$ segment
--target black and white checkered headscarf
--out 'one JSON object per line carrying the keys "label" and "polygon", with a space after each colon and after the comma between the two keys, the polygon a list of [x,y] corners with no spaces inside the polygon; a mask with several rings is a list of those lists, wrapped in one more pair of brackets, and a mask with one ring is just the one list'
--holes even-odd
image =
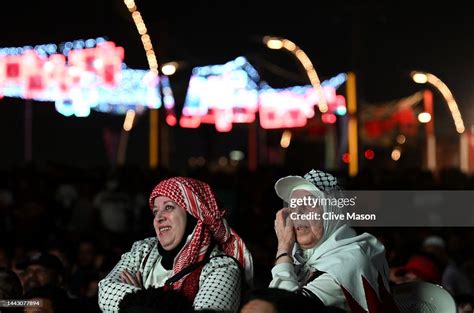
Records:
{"label": "black and white checkered headscarf", "polygon": [[336,178],[330,174],[319,170],[316,170],[312,169],[312,170],[304,175],[304,179],[305,179],[310,182],[314,185],[320,190],[326,193],[328,192],[339,191],[341,190],[340,186],[339,186]]}

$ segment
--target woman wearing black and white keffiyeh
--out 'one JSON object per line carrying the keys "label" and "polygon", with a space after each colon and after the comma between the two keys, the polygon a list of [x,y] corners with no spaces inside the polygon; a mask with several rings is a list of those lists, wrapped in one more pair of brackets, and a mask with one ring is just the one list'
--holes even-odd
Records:
{"label": "woman wearing black and white keffiyeh", "polygon": [[[303,176],[287,176],[277,181],[275,188],[277,195],[292,207],[278,210],[275,221],[275,230],[278,241],[275,264],[272,270],[271,287],[297,292],[315,299],[322,305],[356,313],[377,313],[398,312],[389,290],[388,277],[388,266],[385,256],[384,246],[373,236],[367,233],[359,235],[341,219],[321,218],[323,214],[342,214],[341,208],[322,201],[323,205],[310,205],[318,202],[315,200],[343,194],[335,177],[330,174],[317,170],[312,170]],[[298,219],[302,215],[320,218],[308,219]]]}

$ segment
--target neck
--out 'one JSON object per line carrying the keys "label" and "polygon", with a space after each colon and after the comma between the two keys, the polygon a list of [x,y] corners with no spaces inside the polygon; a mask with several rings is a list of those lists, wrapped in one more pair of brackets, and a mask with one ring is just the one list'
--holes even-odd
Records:
{"label": "neck", "polygon": [[157,245],[159,253],[162,257],[161,263],[163,267],[167,270],[171,270],[173,267],[175,258],[182,249],[186,243],[189,235],[192,233],[197,223],[197,221],[194,217],[187,213],[187,219],[186,228],[180,243],[174,248],[170,250],[165,250],[158,241],[158,245]]}

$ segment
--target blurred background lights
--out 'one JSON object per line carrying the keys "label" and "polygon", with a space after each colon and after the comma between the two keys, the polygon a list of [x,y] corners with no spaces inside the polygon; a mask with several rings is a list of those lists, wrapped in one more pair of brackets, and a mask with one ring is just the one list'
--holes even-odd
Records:
{"label": "blurred background lights", "polygon": [[200,156],[196,158],[196,165],[200,167],[203,167],[206,163],[206,161],[204,157],[202,156]]}
{"label": "blurred background lights", "polygon": [[227,157],[223,156],[221,156],[218,160],[218,165],[222,167],[224,167],[228,165],[228,161]]}
{"label": "blurred background lights", "polygon": [[323,122],[324,123],[329,124],[333,124],[335,123],[337,119],[335,115],[331,113],[325,113],[321,115],[321,119]]}
{"label": "blurred background lights", "polygon": [[428,83],[436,88],[443,96],[447,104],[452,116],[455,126],[457,133],[461,134],[465,131],[465,127],[463,119],[458,107],[457,103],[452,93],[445,83],[439,78],[433,74],[424,72],[420,72],[412,71],[411,74],[412,78],[416,83],[423,84]]}
{"label": "blurred background lights", "polygon": [[349,164],[350,160],[350,157],[349,153],[344,153],[342,156],[342,160],[345,164]]}
{"label": "blurred background lights", "polygon": [[239,161],[243,160],[245,155],[244,154],[242,151],[238,150],[234,150],[229,153],[229,155],[230,159],[234,161]]}
{"label": "blurred background lights", "polygon": [[177,124],[177,120],[175,116],[173,115],[167,115],[166,118],[166,123],[170,126],[175,126]]}
{"label": "blurred background lights", "polygon": [[398,134],[400,135],[397,135],[396,139],[397,143],[401,145],[405,143],[406,141],[406,137],[402,134]]}
{"label": "blurred background lights", "polygon": [[291,142],[291,139],[292,135],[291,131],[287,130],[285,130],[282,134],[282,136],[280,142],[280,146],[285,149],[288,148]]}
{"label": "blurred background lights", "polygon": [[398,148],[396,148],[392,150],[391,156],[392,160],[397,161],[400,159],[401,155],[401,150]]}
{"label": "blurred background lights", "polygon": [[[59,46],[65,49],[72,47],[67,57],[60,54],[42,55],[36,50],[28,50],[18,49],[12,52],[21,51],[19,55],[4,54],[0,61],[16,70],[7,71],[6,75],[0,76],[0,92],[3,96],[41,101],[54,102],[56,110],[65,116],[87,117],[92,109],[102,112],[124,114],[129,110],[138,107],[159,108],[161,104],[161,98],[158,87],[160,79],[150,71],[129,69],[122,61],[124,54],[123,48],[115,46],[113,42],[90,39],[85,41],[81,40],[63,43]],[[168,84],[163,91],[169,106],[174,106],[173,96]],[[58,46],[51,44],[36,46],[36,49],[44,49],[51,51]],[[12,51],[9,49],[0,49],[3,53]],[[19,73],[26,79],[19,79]],[[164,83],[168,82],[163,75]]]}
{"label": "blurred background lights", "polygon": [[421,123],[427,123],[431,121],[431,117],[430,113],[426,112],[423,112],[418,114],[418,121]]}
{"label": "blurred background lights", "polygon": [[421,84],[423,84],[427,82],[428,80],[427,75],[425,73],[413,72],[412,74],[412,78],[414,82]]}
{"label": "blurred background lights", "polygon": [[272,38],[267,36],[265,37],[264,38],[264,42],[268,48],[273,49],[281,49],[283,48],[283,44],[282,40],[274,38]]}
{"label": "blurred background lights", "polygon": [[364,153],[365,158],[369,160],[370,160],[374,159],[375,155],[374,151],[371,149],[367,149]]}
{"label": "blurred background lights", "polygon": [[130,109],[130,110],[127,111],[126,114],[123,126],[123,128],[125,131],[129,131],[132,129],[135,117],[135,111]]}
{"label": "blurred background lights", "polygon": [[163,65],[162,66],[161,70],[164,75],[170,76],[172,75],[176,72],[178,64],[177,62],[171,62]]}

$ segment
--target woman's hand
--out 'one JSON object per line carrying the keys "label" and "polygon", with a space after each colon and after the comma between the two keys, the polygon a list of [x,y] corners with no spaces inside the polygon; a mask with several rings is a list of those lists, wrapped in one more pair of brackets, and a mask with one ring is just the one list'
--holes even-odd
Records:
{"label": "woman's hand", "polygon": [[275,220],[275,230],[278,241],[278,246],[277,255],[285,252],[291,255],[292,250],[295,242],[295,235],[293,226],[293,222],[289,215],[291,210],[287,208],[283,208],[277,212]]}
{"label": "woman's hand", "polygon": [[134,275],[127,271],[129,270],[125,270],[121,273],[120,274],[120,280],[123,284],[124,283],[140,288],[143,288],[142,277],[140,272],[138,270],[137,273]]}

